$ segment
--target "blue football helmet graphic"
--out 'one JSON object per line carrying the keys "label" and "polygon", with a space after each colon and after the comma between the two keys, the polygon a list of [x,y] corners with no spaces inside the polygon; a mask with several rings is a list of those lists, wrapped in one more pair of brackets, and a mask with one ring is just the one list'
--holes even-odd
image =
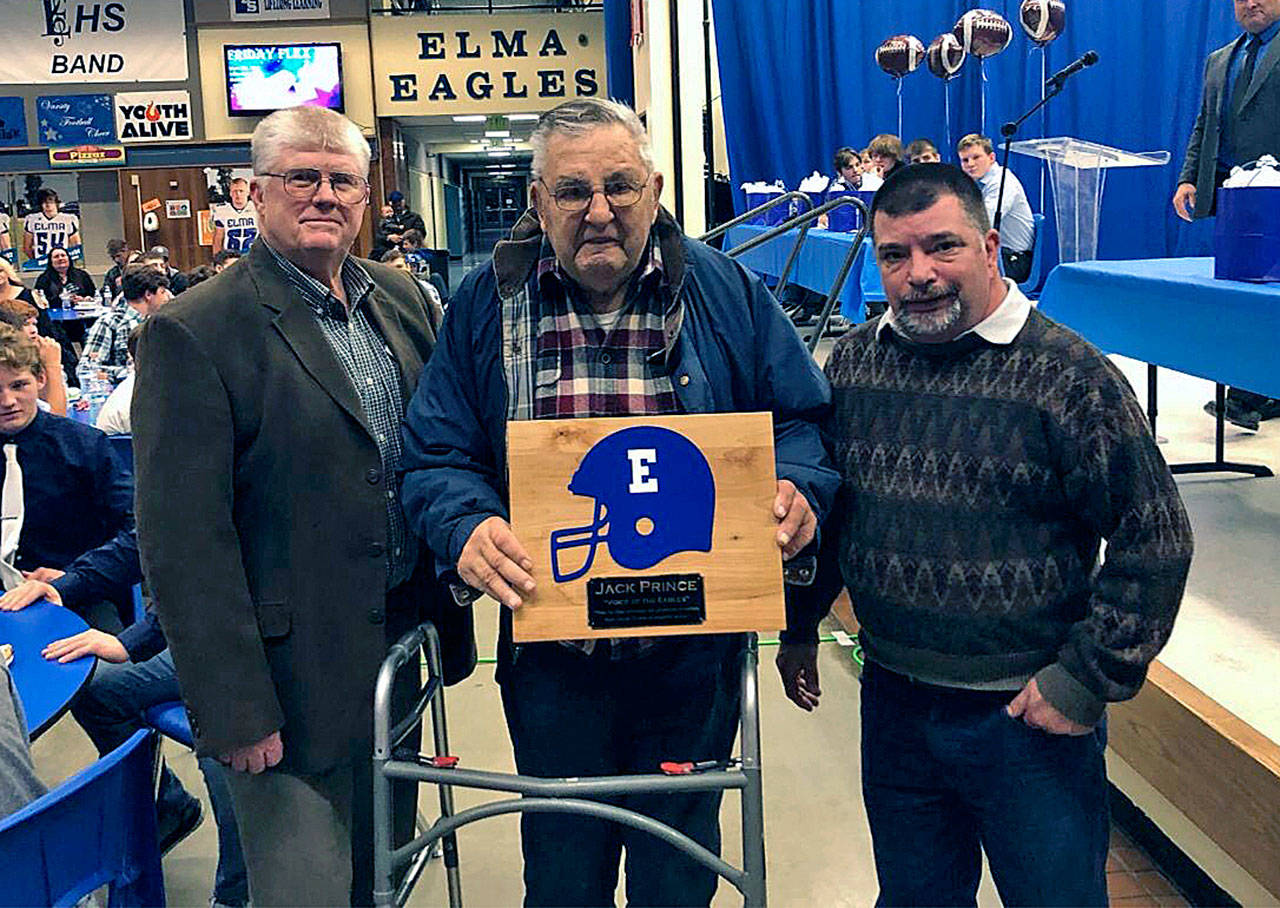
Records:
{"label": "blue football helmet graphic", "polygon": [[[632,570],[646,570],[673,554],[686,551],[710,552],[715,506],[715,483],[709,464],[700,450],[684,436],[669,429],[638,425],[612,433],[595,444],[582,459],[567,488],[572,494],[594,499],[594,518],[589,525],[552,531],[550,543],[554,582],[561,583],[579,578],[591,568],[598,546],[607,543],[611,558],[618,566]],[[576,570],[561,570],[560,557],[565,551],[587,547],[584,564]]]}

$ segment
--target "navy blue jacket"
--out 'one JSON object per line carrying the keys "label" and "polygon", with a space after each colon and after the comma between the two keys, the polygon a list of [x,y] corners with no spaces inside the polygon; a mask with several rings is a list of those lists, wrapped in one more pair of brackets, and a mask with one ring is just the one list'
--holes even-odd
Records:
{"label": "navy blue jacket", "polygon": [[[661,244],[663,266],[684,311],[668,354],[673,386],[685,413],[772,411],[777,475],[794,482],[820,517],[828,511],[840,482],[820,441],[817,422],[830,406],[830,387],[779,306],[758,277],[718,251],[684,236],[664,211],[653,228],[655,239]],[[479,522],[496,515],[509,520],[505,456],[508,401],[500,339],[502,307],[493,263],[485,263],[466,276],[452,300],[435,350],[406,414],[402,498],[410,524],[432,549],[442,570],[455,566],[466,541]],[[536,257],[529,257],[527,281],[535,280]],[[529,236],[527,248],[536,251],[541,237]]]}
{"label": "navy blue jacket", "polygon": [[115,458],[105,433],[69,418],[39,412],[27,428],[1,441],[16,443],[23,479],[25,513],[16,566],[26,572],[43,566],[67,572],[53,583],[66,606],[73,609],[106,599],[127,603],[131,587],[142,579],[134,520],[132,479]]}

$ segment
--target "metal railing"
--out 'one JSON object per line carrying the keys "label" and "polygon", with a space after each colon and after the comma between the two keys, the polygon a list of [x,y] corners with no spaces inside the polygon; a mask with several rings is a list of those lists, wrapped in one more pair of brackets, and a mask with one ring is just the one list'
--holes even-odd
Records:
{"label": "metal railing", "polygon": [[[799,230],[775,288],[775,295],[780,298],[794,263],[813,223],[821,216],[843,205],[852,205],[861,212],[861,225],[843,261],[826,299],[817,324],[807,340],[808,349],[812,352],[823,335],[832,316],[839,296],[862,247],[870,223],[869,210],[864,202],[855,196],[841,196],[800,214],[758,235],[726,252],[730,257],[736,257],[784,235],[795,229]],[[721,225],[726,229],[734,224]]]}

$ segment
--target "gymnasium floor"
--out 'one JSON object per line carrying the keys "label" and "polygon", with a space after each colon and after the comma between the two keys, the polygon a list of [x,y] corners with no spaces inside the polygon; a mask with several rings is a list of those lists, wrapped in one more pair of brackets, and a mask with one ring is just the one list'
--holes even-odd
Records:
{"label": "gymnasium floor", "polygon": [[[773,648],[762,646],[761,699],[765,768],[767,849],[770,901],[775,905],[867,906],[876,895],[866,823],[858,791],[858,683],[848,650],[833,642],[821,647],[823,702],[817,713],[807,716],[784,699],[772,664]],[[1173,638],[1161,657],[1169,666],[1275,740],[1280,740],[1280,700],[1261,694],[1280,673],[1280,624],[1274,592],[1280,573],[1273,554],[1280,525],[1280,480],[1213,475],[1178,479],[1195,527],[1197,550],[1187,594]],[[470,906],[515,906],[521,899],[516,818],[506,817],[468,827],[459,834],[464,893]],[[448,692],[453,751],[470,767],[511,770],[512,764],[491,665],[483,665],[470,680]],[[1162,370],[1160,434],[1169,437],[1162,450],[1171,462],[1212,457],[1213,422],[1200,408],[1212,395],[1211,383]],[[214,826],[209,819],[164,860],[170,905],[202,905],[207,903],[216,857]],[[1116,837],[1109,867],[1115,905],[1185,904],[1145,862],[1145,856],[1123,837]],[[64,718],[34,745],[36,764],[48,784],[55,783],[94,759],[91,744],[70,718]],[[1280,424],[1277,420],[1255,434],[1228,428],[1228,457],[1280,467]],[[191,791],[206,796],[193,758],[170,742],[165,756]],[[428,869],[413,898],[415,905],[445,904],[443,878],[437,863]],[[728,796],[723,817],[727,859],[738,861],[736,796]],[[491,603],[477,612],[482,653],[492,653],[496,617]],[[1136,389],[1145,394],[1145,366],[1117,358]],[[741,904],[736,892],[723,883],[715,905]],[[989,880],[984,880],[979,901],[983,906],[1000,904]],[[477,803],[482,796],[459,793],[460,804]]]}

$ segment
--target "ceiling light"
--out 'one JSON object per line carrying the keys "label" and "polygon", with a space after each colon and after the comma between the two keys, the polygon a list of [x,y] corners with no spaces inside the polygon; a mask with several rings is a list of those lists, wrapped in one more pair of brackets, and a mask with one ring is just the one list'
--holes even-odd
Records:
{"label": "ceiling light", "polygon": [[475,114],[477,115],[456,115],[452,116],[453,122],[462,123],[481,123],[486,121],[486,115]]}
{"label": "ceiling light", "polygon": [[509,138],[511,134],[510,130],[503,129],[501,130],[486,130],[484,134],[486,138]]}
{"label": "ceiling light", "polygon": [[513,122],[524,121],[535,121],[539,119],[540,114],[532,113],[525,113],[521,114],[511,114],[507,116],[508,120]]}
{"label": "ceiling light", "polygon": [[512,153],[508,150],[490,150],[486,153],[488,157],[509,157]]}

